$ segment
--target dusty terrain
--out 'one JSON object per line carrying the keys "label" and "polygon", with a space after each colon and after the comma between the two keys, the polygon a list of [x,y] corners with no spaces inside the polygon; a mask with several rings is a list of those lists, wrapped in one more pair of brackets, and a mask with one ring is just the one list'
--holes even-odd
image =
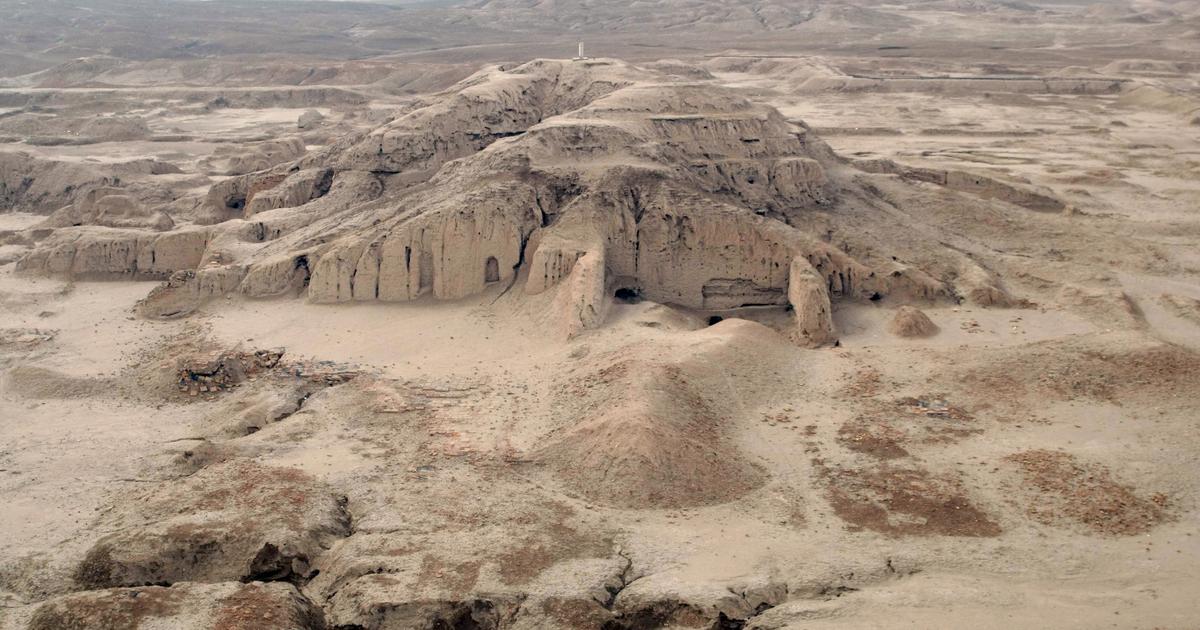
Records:
{"label": "dusty terrain", "polygon": [[[0,629],[383,629],[1200,628],[1200,23],[1192,1],[743,1],[378,3],[0,1],[0,193],[0,582]],[[596,58],[571,60],[581,38]]]}

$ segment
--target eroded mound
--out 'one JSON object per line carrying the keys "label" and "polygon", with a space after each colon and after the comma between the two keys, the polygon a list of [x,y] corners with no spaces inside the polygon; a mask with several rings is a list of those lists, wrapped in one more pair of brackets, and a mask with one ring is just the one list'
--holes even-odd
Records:
{"label": "eroded mound", "polygon": [[728,438],[724,410],[696,386],[685,365],[640,359],[615,360],[600,369],[577,374],[566,385],[567,395],[584,401],[576,411],[578,421],[552,437],[539,455],[568,486],[592,500],[609,505],[630,508],[654,508],[705,505],[731,500],[763,484],[763,476]]}
{"label": "eroded mound", "polygon": [[45,160],[23,153],[6,153],[0,153],[0,207],[13,210],[47,214],[69,204],[90,190],[115,185],[115,178],[89,165]]}
{"label": "eroded mound", "polygon": [[888,326],[889,332],[899,337],[913,338],[928,337],[936,334],[940,328],[923,312],[911,306],[902,306],[897,311]]}
{"label": "eroded mound", "polygon": [[61,208],[50,215],[39,227],[46,228],[54,228],[85,225],[95,225],[118,228],[138,228],[157,231],[165,231],[175,226],[171,217],[162,211],[149,209],[125,189],[114,187],[98,187],[90,190],[75,200],[73,204]]}
{"label": "eroded mound", "polygon": [[[901,220],[891,204],[925,204],[933,194],[918,184],[929,181],[960,203],[1003,203],[1040,210],[1057,208],[1053,199],[999,183],[961,176],[925,176],[900,167],[876,168],[839,159],[809,128],[715,84],[703,74],[603,60],[569,61],[540,60],[513,67],[493,66],[418,104],[371,132],[350,135],[314,153],[214,184],[197,213],[200,224],[164,233],[89,226],[59,229],[19,262],[19,268],[86,277],[175,277],[146,307],[153,317],[186,315],[208,297],[236,291],[255,297],[300,293],[317,302],[404,301],[427,295],[452,300],[525,279],[525,293],[560,292],[567,335],[602,324],[613,289],[632,291],[650,300],[710,311],[758,305],[794,308],[797,340],[806,345],[834,342],[831,301],[846,299],[971,299],[985,305],[1018,304],[980,258],[940,243],[920,225],[919,211]],[[129,219],[104,211],[88,222],[130,227]],[[151,221],[130,200],[120,216]],[[872,181],[889,186],[886,196]]]}
{"label": "eroded mound", "polygon": [[299,470],[267,467],[243,461],[210,466],[182,481],[163,482],[146,491],[125,496],[107,518],[118,518],[123,527],[99,539],[76,569],[75,579],[81,587],[92,589],[192,581],[267,580],[302,579],[310,574],[309,564],[332,540],[348,534],[349,522],[342,499]]}
{"label": "eroded mound", "polygon": [[[610,616],[602,600],[593,599],[610,577],[619,575],[629,561],[615,554],[613,532],[596,520],[593,512],[579,513],[564,502],[525,488],[514,494],[488,486],[489,495],[467,503],[445,486],[407,490],[401,484],[383,493],[379,507],[370,510],[353,536],[334,545],[317,563],[319,572],[306,589],[326,604],[329,623],[336,627],[395,628],[442,628],[473,618],[480,625],[460,627],[522,627],[524,623],[551,628],[536,612],[544,602],[568,600],[599,619],[594,625],[563,627],[599,627]],[[399,520],[377,521],[377,514],[394,509]],[[524,617],[518,624],[512,617]]]}
{"label": "eroded mound", "polygon": [[1090,339],[1071,339],[1033,344],[1022,348],[1003,351],[989,362],[973,361],[945,376],[948,382],[957,382],[960,386],[985,389],[996,393],[999,400],[1015,403],[1080,400],[1105,401],[1144,401],[1159,405],[1175,404],[1175,399],[1162,394],[1180,388],[1194,391],[1200,384],[1200,353],[1184,347],[1127,335],[1103,346]]}

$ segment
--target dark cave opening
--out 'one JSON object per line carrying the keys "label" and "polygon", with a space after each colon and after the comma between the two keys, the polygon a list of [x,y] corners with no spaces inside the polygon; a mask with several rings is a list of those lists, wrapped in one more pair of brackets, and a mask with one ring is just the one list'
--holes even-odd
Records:
{"label": "dark cave opening", "polygon": [[641,295],[640,291],[634,288],[624,287],[619,287],[614,293],[614,297],[619,301],[630,304],[635,304],[641,301]]}
{"label": "dark cave opening", "polygon": [[494,257],[488,257],[485,264],[485,283],[491,283],[500,281],[498,260]]}

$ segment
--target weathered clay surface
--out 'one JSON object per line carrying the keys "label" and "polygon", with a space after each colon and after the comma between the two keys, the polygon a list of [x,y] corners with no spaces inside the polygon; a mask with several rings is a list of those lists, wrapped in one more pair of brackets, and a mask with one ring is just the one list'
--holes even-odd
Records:
{"label": "weathered clay surface", "polygon": [[85,225],[94,225],[118,228],[138,228],[159,231],[171,230],[175,224],[168,214],[161,211],[148,209],[137,199],[129,195],[125,189],[104,187],[91,189],[72,204],[55,211],[38,227],[51,228]]}
{"label": "weathered clay surface", "polygon": [[321,611],[289,584],[252,582],[248,583],[227,582],[208,584],[183,582],[170,587],[154,586],[86,591],[54,598],[37,605],[11,610],[3,628],[32,630],[69,630],[78,629],[133,630],[169,627],[211,630],[237,630],[253,628],[264,630],[320,630],[326,627]]}
{"label": "weathered clay surface", "polygon": [[[923,257],[920,267],[874,253],[877,242],[856,243],[854,258],[815,231],[816,224],[846,222],[846,238],[861,239],[853,227],[864,215],[883,210],[863,201],[862,180],[806,127],[786,122],[777,112],[710,85],[699,85],[616,61],[537,61],[519,66],[488,68],[366,135],[355,135],[294,161],[219,182],[209,192],[202,221],[218,224],[155,235],[92,229],[59,230],[20,261],[20,268],[83,277],[166,277],[182,271],[145,303],[149,316],[184,316],[209,297],[235,291],[251,296],[302,295],[315,302],[406,301],[425,295],[455,300],[525,278],[524,292],[535,295],[570,279],[555,302],[566,336],[602,324],[609,290],[625,290],[649,300],[716,312],[751,306],[789,306],[796,311],[797,339],[810,346],[834,340],[831,313],[837,300],[888,297],[934,300],[962,295],[983,306],[1014,303],[990,272],[955,250]],[[1040,209],[1053,204],[1006,185],[906,170],[889,163],[871,168]]]}
{"label": "weathered clay surface", "polygon": [[6,153],[0,153],[0,208],[48,214],[70,204],[91,189],[112,186],[115,182],[115,177],[83,164],[43,160],[24,153]]}
{"label": "weathered clay surface", "polygon": [[122,500],[118,507],[119,519],[111,523],[120,528],[99,539],[79,564],[74,576],[79,586],[86,589],[173,583],[177,581],[283,580],[307,578],[311,562],[334,540],[347,534],[349,525],[342,501],[319,483],[298,470],[268,467],[241,462],[213,465],[181,481],[167,482]]}

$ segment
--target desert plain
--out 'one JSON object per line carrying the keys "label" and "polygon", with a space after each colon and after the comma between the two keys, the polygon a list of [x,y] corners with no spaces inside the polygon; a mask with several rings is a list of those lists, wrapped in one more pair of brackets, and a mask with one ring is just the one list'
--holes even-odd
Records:
{"label": "desert plain", "polygon": [[1200,628],[1200,11],[1191,0],[618,0],[503,0],[427,3],[141,0],[0,1],[0,629],[152,630],[1089,628]]}

